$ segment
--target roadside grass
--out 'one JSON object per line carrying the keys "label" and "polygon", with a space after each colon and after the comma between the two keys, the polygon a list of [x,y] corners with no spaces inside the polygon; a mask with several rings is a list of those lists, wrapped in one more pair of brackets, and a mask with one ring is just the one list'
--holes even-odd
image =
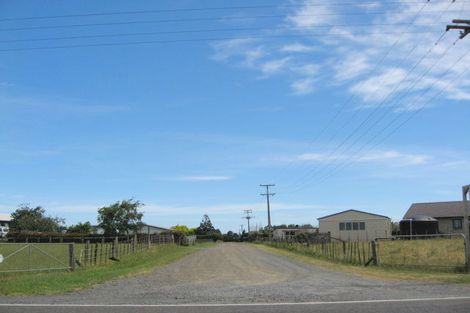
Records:
{"label": "roadside grass", "polygon": [[205,243],[186,247],[174,245],[165,245],[153,247],[149,250],[139,253],[123,256],[121,260],[108,264],[84,268],[78,268],[73,272],[64,271],[13,273],[4,273],[0,274],[0,295],[44,295],[57,294],[91,287],[95,285],[109,280],[133,276],[151,271],[157,267],[162,266],[199,250],[215,245],[211,243]]}
{"label": "roadside grass", "polygon": [[271,253],[292,258],[302,262],[310,264],[327,269],[336,271],[340,271],[375,279],[386,280],[406,280],[421,281],[441,283],[470,283],[470,274],[454,272],[441,272],[437,271],[433,268],[415,267],[411,268],[386,266],[370,266],[366,267],[334,262],[319,258],[297,251],[291,251],[281,248],[276,248],[262,244],[253,244],[257,248],[265,251]]}

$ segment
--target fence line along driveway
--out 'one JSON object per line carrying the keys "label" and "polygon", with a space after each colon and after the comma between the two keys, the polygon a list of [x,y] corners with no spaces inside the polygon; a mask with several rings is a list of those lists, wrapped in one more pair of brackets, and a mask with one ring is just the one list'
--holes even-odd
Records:
{"label": "fence line along driveway", "polygon": [[464,285],[422,283],[418,282],[380,281],[320,268],[285,257],[266,252],[250,244],[224,243],[189,255],[173,263],[141,276],[108,282],[90,289],[74,292],[64,295],[37,297],[0,297],[0,303],[37,303],[96,304],[172,304],[195,303],[265,303],[360,300],[453,297],[470,296],[470,286]]}

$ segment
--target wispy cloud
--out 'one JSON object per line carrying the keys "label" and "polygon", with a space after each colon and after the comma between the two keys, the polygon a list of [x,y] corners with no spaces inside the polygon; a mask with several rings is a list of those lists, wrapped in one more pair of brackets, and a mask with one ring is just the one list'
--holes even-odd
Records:
{"label": "wispy cloud", "polygon": [[291,87],[294,93],[294,94],[301,95],[312,93],[314,89],[314,79],[312,78],[304,78],[295,81],[291,83]]}
{"label": "wispy cloud", "polygon": [[283,159],[286,161],[292,162],[331,163],[348,161],[346,162],[365,163],[380,162],[394,166],[402,166],[423,165],[428,163],[432,158],[432,156],[423,154],[417,154],[400,152],[395,150],[386,150],[382,151],[374,151],[356,156],[352,156],[348,154],[340,154],[324,152],[320,153],[316,152],[308,153],[303,153],[293,157]]}
{"label": "wispy cloud", "polygon": [[[356,107],[363,108],[376,106],[384,100],[386,106],[394,106],[394,112],[410,111],[437,104],[433,96],[442,89],[446,88],[441,96],[454,100],[470,100],[470,80],[466,76],[454,82],[454,77],[462,72],[464,67],[459,66],[449,69],[454,63],[470,46],[470,41],[458,41],[458,48],[447,49],[459,35],[449,31],[436,46],[435,43],[445,29],[446,23],[454,18],[452,10],[456,10],[457,5],[449,1],[421,3],[401,1],[385,5],[378,1],[363,4],[349,5],[346,11],[340,0],[333,0],[323,4],[313,0],[303,0],[300,7],[292,10],[285,10],[285,19],[276,25],[288,28],[275,32],[284,35],[294,35],[301,38],[296,40],[260,38],[256,39],[228,40],[214,46],[214,59],[219,61],[230,59],[262,74],[265,79],[274,74],[283,74],[293,95],[307,95],[323,89],[314,87],[314,82],[322,86],[344,86],[343,90],[355,96]],[[345,16],[340,15],[345,11],[360,14],[348,16],[350,24],[366,24],[371,26],[365,27],[345,27]],[[300,71],[313,61],[321,71],[322,79],[317,81],[318,71]],[[367,12],[375,12],[378,10],[386,14],[361,14]],[[468,63],[469,55],[462,59],[460,64]],[[398,97],[386,98],[392,93]],[[337,25],[328,28],[327,25]]]}
{"label": "wispy cloud", "polygon": [[176,180],[187,181],[196,181],[194,182],[203,181],[225,181],[233,179],[233,177],[229,176],[212,176],[208,175],[206,176],[186,176],[180,177]]}
{"label": "wispy cloud", "polygon": [[317,48],[313,46],[309,45],[301,44],[303,43],[299,43],[295,42],[297,43],[293,43],[287,44],[282,46],[280,50],[281,52],[290,53],[302,53],[311,52],[317,50]]}

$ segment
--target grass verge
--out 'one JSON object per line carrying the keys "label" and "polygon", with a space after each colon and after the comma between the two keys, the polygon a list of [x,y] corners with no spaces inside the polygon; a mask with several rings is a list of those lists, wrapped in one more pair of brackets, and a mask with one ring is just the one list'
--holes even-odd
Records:
{"label": "grass verge", "polygon": [[255,244],[254,246],[264,251],[292,258],[299,261],[327,269],[332,270],[346,272],[353,274],[381,280],[408,280],[434,282],[445,283],[470,283],[470,274],[464,273],[458,273],[436,272],[431,269],[417,268],[406,268],[388,267],[372,266],[368,267],[351,265],[333,262],[316,258],[296,251],[290,251],[280,248],[276,248],[261,244]]}
{"label": "grass verge", "polygon": [[49,272],[27,273],[0,274],[0,295],[44,295],[57,294],[91,287],[95,285],[109,280],[132,276],[144,273],[169,263],[199,250],[213,246],[211,243],[205,243],[186,247],[174,245],[165,245],[153,247],[149,250],[144,252],[125,256],[120,261],[110,264],[97,266],[86,268],[79,268],[73,272]]}

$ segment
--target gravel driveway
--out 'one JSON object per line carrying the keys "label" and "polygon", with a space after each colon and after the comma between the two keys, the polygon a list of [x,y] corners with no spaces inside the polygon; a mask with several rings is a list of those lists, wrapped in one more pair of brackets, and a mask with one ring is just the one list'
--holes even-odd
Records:
{"label": "gravel driveway", "polygon": [[216,303],[289,302],[328,301],[382,299],[426,298],[470,295],[470,286],[453,284],[435,284],[415,282],[401,282],[381,281],[333,271],[320,268],[285,257],[266,252],[248,244],[224,243],[194,253],[145,275],[107,282],[90,289],[54,296],[28,297],[0,297],[0,303],[49,303],[144,304]]}

